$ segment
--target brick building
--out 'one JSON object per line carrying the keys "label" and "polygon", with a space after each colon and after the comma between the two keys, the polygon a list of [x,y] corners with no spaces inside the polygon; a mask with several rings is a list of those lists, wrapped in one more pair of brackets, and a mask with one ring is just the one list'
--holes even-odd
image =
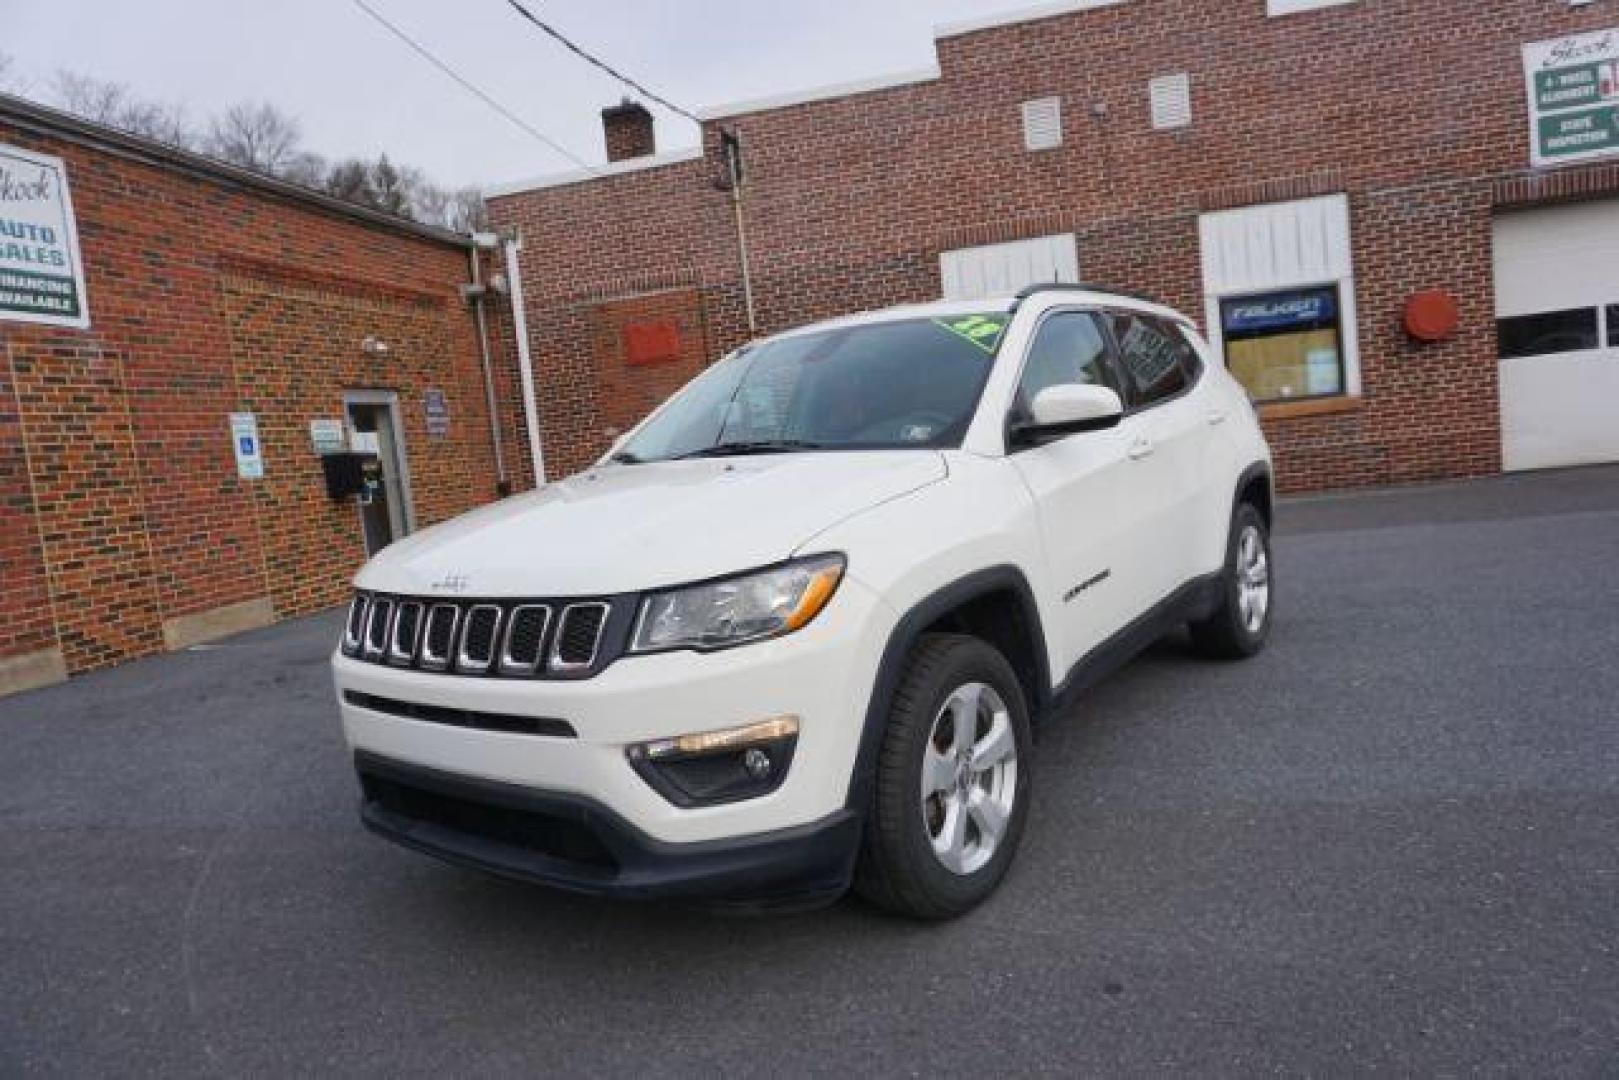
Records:
{"label": "brick building", "polygon": [[[1286,490],[1397,483],[1619,457],[1619,157],[1619,63],[1619,4],[1537,0],[1068,0],[936,33],[936,66],[922,72],[708,111],[699,150],[652,156],[650,116],[630,104],[604,112],[611,163],[603,169],[510,185],[491,199],[494,219],[527,237],[523,268],[547,452],[563,471],[583,464],[684,378],[748,337],[822,317],[901,302],[1011,290],[1030,281],[1075,278],[1151,293],[1197,316],[1260,405]],[[739,141],[742,184],[733,190],[728,136]]]}
{"label": "brick building", "polygon": [[[498,477],[477,322],[459,287],[471,280],[470,239],[376,214],[254,174],[88,124],[12,98],[0,98],[0,573],[0,693],[335,604],[370,546],[493,499]],[[504,463],[515,488],[533,485],[505,303],[492,294],[484,301]],[[328,497],[321,450],[376,449],[384,481],[370,505]],[[82,262],[82,294],[68,302],[72,276],[52,283],[30,270]],[[52,183],[64,175],[72,206],[42,218]],[[487,253],[480,274],[498,269]]]}

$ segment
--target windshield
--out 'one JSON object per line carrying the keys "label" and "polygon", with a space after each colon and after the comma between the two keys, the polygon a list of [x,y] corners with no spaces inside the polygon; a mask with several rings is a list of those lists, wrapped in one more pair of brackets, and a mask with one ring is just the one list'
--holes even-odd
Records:
{"label": "windshield", "polygon": [[726,357],[687,386],[613,457],[631,463],[736,453],[788,452],[809,449],[935,448],[959,445],[966,432],[1010,316],[1002,310],[936,319],[899,320],[810,333],[769,341]]}

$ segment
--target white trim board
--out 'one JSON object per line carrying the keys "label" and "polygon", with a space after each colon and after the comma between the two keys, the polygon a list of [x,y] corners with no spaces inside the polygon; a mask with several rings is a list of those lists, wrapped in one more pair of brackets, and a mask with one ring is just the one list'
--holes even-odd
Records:
{"label": "white trim board", "polygon": [[562,173],[556,173],[491,185],[486,191],[486,197],[498,197],[530,191],[563,186],[669,166],[700,159],[703,155],[700,145],[666,152],[658,155],[625,160]]}
{"label": "white trim board", "polygon": [[934,81],[942,77],[937,62],[925,68],[887,74],[836,84],[827,85],[699,109],[696,114],[704,121],[722,119],[757,112],[783,108]]}
{"label": "white trim board", "polygon": [[1047,2],[971,19],[934,25],[934,39],[937,41],[978,31],[1045,19],[1073,13],[1116,6],[1128,0],[1049,0]]}

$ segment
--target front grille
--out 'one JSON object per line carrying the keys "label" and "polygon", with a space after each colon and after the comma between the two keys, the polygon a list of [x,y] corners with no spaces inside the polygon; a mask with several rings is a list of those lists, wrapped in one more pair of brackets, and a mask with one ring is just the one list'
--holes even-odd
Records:
{"label": "front grille", "polygon": [[563,610],[551,656],[552,666],[564,669],[587,668],[595,661],[602,630],[608,610],[607,605],[599,603],[569,605]]}
{"label": "front grille", "polygon": [[386,598],[373,598],[368,616],[364,647],[364,656],[368,659],[378,659],[382,657],[387,643],[394,606],[393,601]]}
{"label": "front grille", "polygon": [[459,651],[457,657],[457,670],[464,673],[483,673],[488,671],[494,659],[496,640],[502,612],[500,608],[489,604],[480,604],[472,606],[466,613]]}
{"label": "front grille", "polygon": [[[622,652],[632,600],[480,600],[452,601],[361,593],[355,598],[345,623],[342,651],[361,660],[417,670],[472,676],[581,679],[591,676]],[[615,605],[623,617],[614,618]]]}
{"label": "front grille", "polygon": [[494,732],[537,735],[561,738],[577,738],[577,732],[567,720],[493,713],[404,701],[350,690],[344,692],[344,701],[355,706],[408,719]]}
{"label": "front grille", "polygon": [[550,609],[543,605],[521,605],[513,609],[508,622],[500,665],[501,672],[509,674],[531,674],[538,668],[543,654],[544,635],[549,623]]}
{"label": "front grille", "polygon": [[422,620],[423,604],[418,601],[401,601],[399,605],[391,635],[387,658],[389,663],[407,667],[415,658]]}
{"label": "front grille", "polygon": [[369,600],[364,594],[357,594],[352,600],[346,621],[342,646],[343,652],[349,655],[353,655],[360,651],[366,626]]}
{"label": "front grille", "polygon": [[430,670],[442,670],[448,667],[460,618],[460,610],[455,604],[435,604],[430,610],[420,658],[422,666]]}

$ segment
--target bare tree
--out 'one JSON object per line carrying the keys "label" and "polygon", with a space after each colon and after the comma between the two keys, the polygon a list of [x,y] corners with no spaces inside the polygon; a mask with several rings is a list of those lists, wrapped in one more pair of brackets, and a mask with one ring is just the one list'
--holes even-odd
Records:
{"label": "bare tree", "polygon": [[205,145],[207,153],[224,161],[271,175],[284,175],[300,158],[301,127],[295,118],[264,101],[264,103],[238,103],[213,120]]}
{"label": "bare tree", "polygon": [[328,170],[323,186],[327,193],[344,200],[371,207],[377,203],[371,184],[371,173],[369,163],[356,157],[337,162]]}
{"label": "bare tree", "polygon": [[294,155],[282,169],[281,177],[291,182],[314,189],[324,189],[330,168],[325,158],[319,154],[309,151],[303,151]]}
{"label": "bare tree", "polygon": [[449,210],[443,219],[443,224],[454,231],[467,233],[485,231],[490,227],[486,203],[481,189],[475,186],[467,186],[456,190],[452,195]]}
{"label": "bare tree", "polygon": [[408,185],[413,218],[418,221],[434,224],[442,224],[447,221],[451,211],[454,197],[452,193],[430,182],[420,170],[408,167],[401,171],[411,179]]}
{"label": "bare tree", "polygon": [[52,98],[61,108],[94,122],[176,146],[191,147],[197,140],[181,108],[140,98],[125,84],[63,70],[57,72],[52,81]]}
{"label": "bare tree", "polygon": [[377,208],[393,215],[405,218],[412,218],[412,211],[409,182],[403,173],[391,163],[384,152],[371,167],[371,179]]}

